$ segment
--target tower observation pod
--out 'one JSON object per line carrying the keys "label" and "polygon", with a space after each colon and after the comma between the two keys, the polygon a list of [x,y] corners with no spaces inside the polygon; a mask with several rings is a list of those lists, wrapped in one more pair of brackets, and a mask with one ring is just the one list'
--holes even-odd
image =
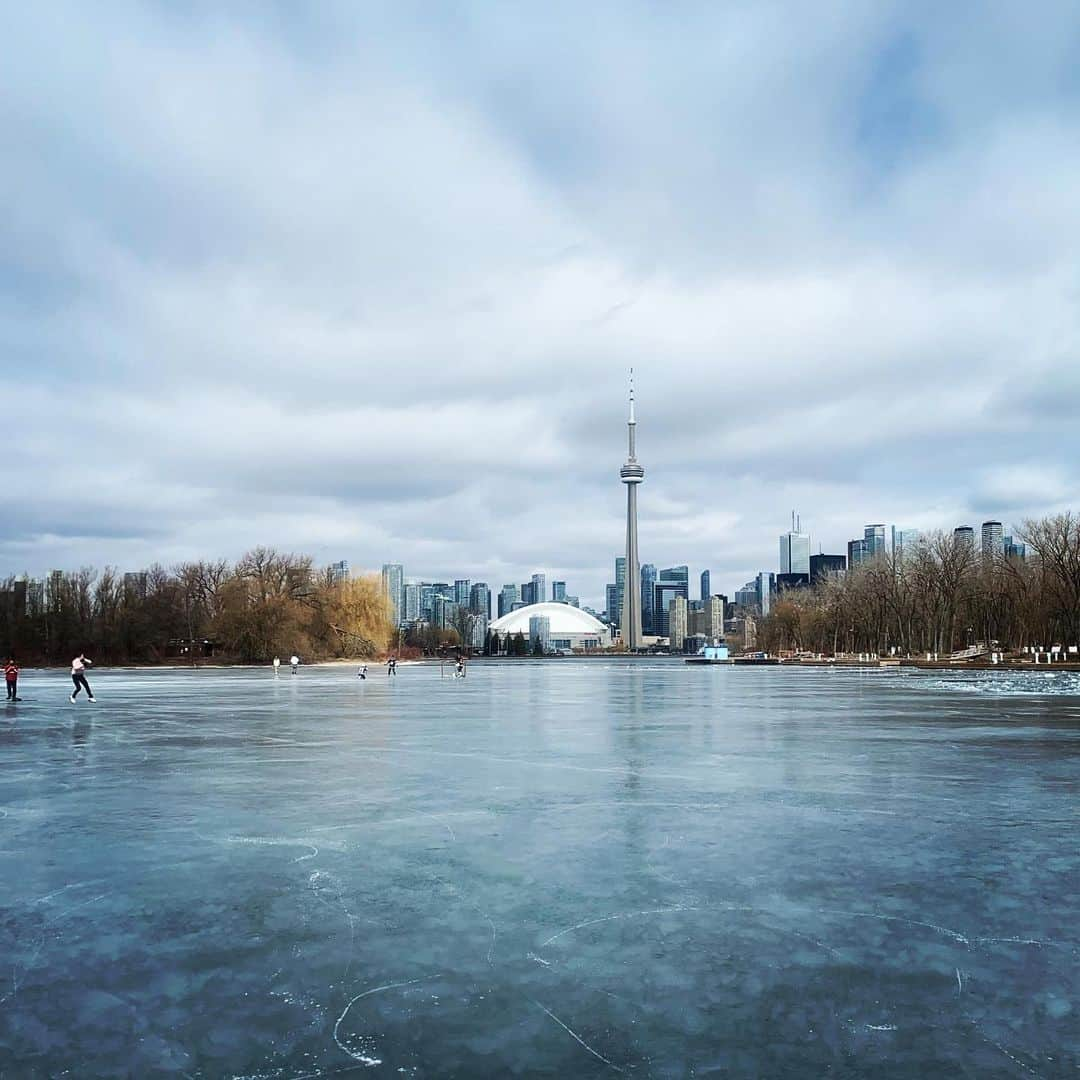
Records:
{"label": "tower observation pod", "polygon": [[620,477],[627,490],[626,558],[622,610],[620,614],[620,627],[624,644],[631,651],[641,649],[643,644],[637,521],[637,488],[644,478],[644,470],[636,458],[635,432],[636,426],[633,381],[633,370],[631,368],[628,427],[628,457],[620,472]]}

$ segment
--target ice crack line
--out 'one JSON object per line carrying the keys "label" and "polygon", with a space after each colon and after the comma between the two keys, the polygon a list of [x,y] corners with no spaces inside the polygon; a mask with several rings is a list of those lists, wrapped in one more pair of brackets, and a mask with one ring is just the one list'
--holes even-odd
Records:
{"label": "ice crack line", "polygon": [[342,1023],[353,1006],[362,999],[387,990],[414,985],[441,977],[441,972],[415,979],[385,984],[366,990],[355,996],[349,1001],[335,1023],[332,1034],[335,1042],[339,1048],[351,1058],[366,1066],[374,1066],[382,1063],[379,1059],[371,1058],[364,1055],[355,1053],[346,1047],[339,1038],[339,1031]]}
{"label": "ice crack line", "polygon": [[899,916],[888,915],[871,912],[848,911],[833,909],[818,909],[819,914],[834,914],[857,918],[869,918],[892,922],[897,922],[931,929],[966,945],[970,944],[969,939],[955,930],[932,923]]}
{"label": "ice crack line", "polygon": [[532,1002],[565,1031],[590,1054],[619,1073],[626,1073],[625,1069],[615,1064],[586,1043],[580,1036],[552,1012],[539,1002],[530,998]]}

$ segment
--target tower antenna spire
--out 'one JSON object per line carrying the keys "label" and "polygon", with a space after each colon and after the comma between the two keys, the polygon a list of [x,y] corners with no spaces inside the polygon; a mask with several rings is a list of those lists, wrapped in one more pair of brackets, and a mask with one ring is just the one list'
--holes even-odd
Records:
{"label": "tower antenna spire", "polygon": [[628,442],[628,459],[620,471],[620,478],[627,488],[627,523],[623,597],[619,617],[623,640],[629,650],[633,651],[642,648],[642,622],[637,525],[637,487],[644,479],[644,469],[636,460],[635,434],[636,424],[634,405],[633,370],[631,366],[629,387]]}

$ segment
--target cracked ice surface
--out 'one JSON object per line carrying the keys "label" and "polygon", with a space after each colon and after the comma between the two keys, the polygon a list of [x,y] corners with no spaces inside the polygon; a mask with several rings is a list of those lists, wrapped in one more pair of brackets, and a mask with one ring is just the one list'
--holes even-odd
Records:
{"label": "cracked ice surface", "polygon": [[443,679],[437,666],[404,666],[395,681],[373,668],[363,683],[347,667],[307,668],[275,679],[269,670],[99,671],[92,679],[98,703],[68,704],[65,673],[24,672],[21,703],[0,714],[0,1075],[313,1077],[353,1071],[405,1075],[689,1075],[1076,1076],[1080,1025],[1080,687],[1074,677],[855,671],[697,668],[670,661],[474,663],[466,680]]}

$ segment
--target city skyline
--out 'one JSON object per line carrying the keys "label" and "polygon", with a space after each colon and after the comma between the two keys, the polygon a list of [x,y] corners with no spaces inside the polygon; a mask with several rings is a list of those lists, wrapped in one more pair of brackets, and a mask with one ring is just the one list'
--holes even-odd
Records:
{"label": "city skyline", "polygon": [[0,327],[7,380],[5,513],[0,518],[0,567],[33,574],[88,564],[128,568],[239,554],[259,543],[375,570],[391,558],[439,577],[520,583],[539,566],[597,607],[624,534],[626,501],[610,470],[621,458],[625,369],[634,366],[648,448],[648,496],[639,513],[640,561],[711,569],[716,588],[728,590],[769,567],[793,505],[817,548],[840,553],[869,521],[920,531],[995,518],[1009,524],[1080,505],[1080,375],[1069,350],[1080,319],[1073,301],[1077,84],[1069,44],[1080,30],[1080,11],[1051,2],[1037,19],[1001,3],[974,22],[961,9],[842,3],[828,20],[812,9],[683,8],[677,22],[653,8],[609,8],[594,24],[570,8],[482,9],[439,21],[402,9],[91,10],[82,5],[13,8],[4,42],[8,204],[0,262],[12,311]]}

